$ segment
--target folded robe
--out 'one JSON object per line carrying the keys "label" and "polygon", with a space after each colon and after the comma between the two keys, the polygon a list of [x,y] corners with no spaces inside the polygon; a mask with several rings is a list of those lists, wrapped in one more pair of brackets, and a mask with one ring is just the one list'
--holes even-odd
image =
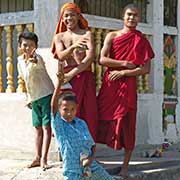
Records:
{"label": "folded robe", "polygon": [[[98,136],[98,142],[105,143],[111,147],[115,149],[119,149],[123,147],[127,149],[134,149],[135,139],[136,114],[137,105],[136,78],[135,76],[127,77],[123,77],[117,80],[113,81],[109,81],[108,76],[110,71],[115,70],[121,70],[125,68],[107,68],[104,77],[102,85],[98,97],[98,111],[99,115]],[[138,66],[145,64],[149,60],[154,57],[154,53],[147,39],[143,36],[141,32],[136,30],[134,30],[123,35],[117,37],[113,39],[111,48],[110,57],[117,60],[117,61],[124,60],[132,62]],[[133,142],[129,139],[134,139]],[[127,130],[131,128],[131,131]]]}

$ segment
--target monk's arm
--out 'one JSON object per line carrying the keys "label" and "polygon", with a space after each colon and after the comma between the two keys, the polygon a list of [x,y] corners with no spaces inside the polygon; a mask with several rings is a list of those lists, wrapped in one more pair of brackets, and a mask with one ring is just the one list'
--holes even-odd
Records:
{"label": "monk's arm", "polygon": [[95,52],[94,43],[94,37],[92,33],[93,32],[88,31],[87,34],[86,38],[89,40],[86,42],[86,47],[87,45],[88,50],[86,50],[86,55],[79,65],[78,66],[74,68],[68,73],[69,75],[69,76],[73,77],[83,71],[87,69],[91,64],[94,58],[94,50]]}
{"label": "monk's arm", "polygon": [[146,62],[147,63],[134,69],[119,70],[121,71],[115,70],[110,72],[108,77],[110,81],[113,81],[119,79],[124,76],[135,76],[147,74],[150,72],[151,65],[151,61],[149,60]]}
{"label": "monk's arm", "polygon": [[54,41],[56,49],[56,53],[58,57],[59,60],[62,61],[69,59],[70,55],[71,57],[74,50],[75,49],[79,47],[83,47],[81,46],[86,44],[86,39],[85,37],[79,38],[79,40],[70,46],[66,48],[65,49],[64,44],[62,40],[64,35],[65,34],[58,34],[54,37]]}
{"label": "monk's arm", "polygon": [[114,38],[115,34],[113,32],[109,32],[111,33],[108,33],[104,41],[104,44],[102,49],[101,52],[99,63],[100,64],[104,66],[111,67],[126,67],[130,69],[133,68],[137,67],[132,63],[125,60],[118,61],[115,59],[110,58],[109,56],[111,48],[112,42],[112,41]]}
{"label": "monk's arm", "polygon": [[66,60],[67,59],[71,56],[72,53],[75,48],[72,44],[70,47],[69,47],[65,49],[64,45],[62,41],[62,36],[64,35],[60,34],[58,34],[54,37],[54,41],[56,49],[56,53],[58,57],[59,60],[62,61]]}
{"label": "monk's arm", "polygon": [[151,60],[148,60],[145,64],[135,68],[136,69],[129,69],[123,70],[124,77],[125,76],[135,76],[142,75],[150,73],[151,65]]}

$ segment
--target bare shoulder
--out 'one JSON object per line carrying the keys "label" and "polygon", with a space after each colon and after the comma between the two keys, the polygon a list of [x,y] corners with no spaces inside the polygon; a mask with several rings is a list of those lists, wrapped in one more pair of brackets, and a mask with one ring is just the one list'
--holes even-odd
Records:
{"label": "bare shoulder", "polygon": [[107,34],[108,35],[110,39],[114,39],[117,35],[118,36],[119,31],[112,31]]}
{"label": "bare shoulder", "polygon": [[94,40],[94,33],[89,30],[87,30],[85,35],[87,38],[92,40],[93,38]]}
{"label": "bare shoulder", "polygon": [[87,36],[92,36],[93,34],[93,32],[89,30],[86,30],[85,33]]}
{"label": "bare shoulder", "polygon": [[89,38],[87,37],[92,37],[93,35],[93,34],[90,30],[82,29],[81,30],[79,33],[80,36],[86,37]]}
{"label": "bare shoulder", "polygon": [[105,40],[107,42],[111,42],[117,35],[117,31],[114,31],[110,32],[106,35]]}
{"label": "bare shoulder", "polygon": [[59,33],[54,36],[54,41],[58,41],[63,40],[64,36],[65,33],[63,32],[61,33]]}

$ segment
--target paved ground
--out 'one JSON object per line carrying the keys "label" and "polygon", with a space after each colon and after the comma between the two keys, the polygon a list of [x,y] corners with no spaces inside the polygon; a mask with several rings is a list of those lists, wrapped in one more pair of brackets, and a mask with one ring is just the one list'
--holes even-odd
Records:
{"label": "paved ground", "polygon": [[[150,147],[141,146],[137,147],[133,155],[132,159],[130,163],[129,174],[129,180],[180,180],[180,148],[179,144],[170,146],[164,153],[162,157],[158,158],[142,158],[141,155],[146,151],[152,150],[156,148],[155,146],[148,146]],[[8,156],[8,152],[3,152],[5,153],[0,152],[0,180],[63,180],[62,174],[62,170],[60,167],[61,163],[57,161],[49,161],[49,165],[52,167],[44,172],[40,167],[30,169],[24,168],[31,160],[24,157],[20,155],[12,157],[13,156]],[[121,179],[115,175],[119,172],[122,163],[123,155],[122,151],[114,151],[101,145],[102,146],[98,146],[97,153],[97,159],[113,176],[117,180]],[[1,154],[6,154],[6,156]]]}

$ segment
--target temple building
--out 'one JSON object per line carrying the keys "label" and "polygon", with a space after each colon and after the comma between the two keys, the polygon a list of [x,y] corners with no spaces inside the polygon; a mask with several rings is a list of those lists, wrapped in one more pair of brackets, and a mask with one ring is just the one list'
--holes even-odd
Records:
{"label": "temple building", "polygon": [[[94,32],[96,49],[94,62],[92,66],[96,82],[97,94],[102,82],[102,76],[104,72],[104,68],[98,64],[99,55],[106,35],[109,31],[120,29],[123,27],[122,15],[122,10],[125,5],[132,2],[137,3],[141,12],[141,19],[138,28],[150,42],[155,53],[155,57],[152,61],[151,74],[138,77],[138,102],[137,125],[137,137],[136,144],[161,144],[166,139],[175,142],[180,141],[180,81],[180,52],[180,0],[73,0],[70,1],[79,4],[83,14],[89,22],[90,29]],[[55,74],[57,66],[57,60],[53,59],[51,52],[51,45],[56,25],[58,21],[61,7],[68,0],[1,0],[0,3],[0,115],[1,119],[0,124],[0,151],[4,149],[14,149],[18,151],[31,152],[33,149],[33,129],[31,123],[31,110],[25,107],[26,91],[23,80],[18,76],[17,61],[17,56],[21,54],[18,45],[18,37],[20,33],[26,30],[35,32],[39,38],[39,45],[37,51],[43,56],[49,73],[53,81],[55,80]],[[52,141],[51,149],[52,151],[57,148]]]}

